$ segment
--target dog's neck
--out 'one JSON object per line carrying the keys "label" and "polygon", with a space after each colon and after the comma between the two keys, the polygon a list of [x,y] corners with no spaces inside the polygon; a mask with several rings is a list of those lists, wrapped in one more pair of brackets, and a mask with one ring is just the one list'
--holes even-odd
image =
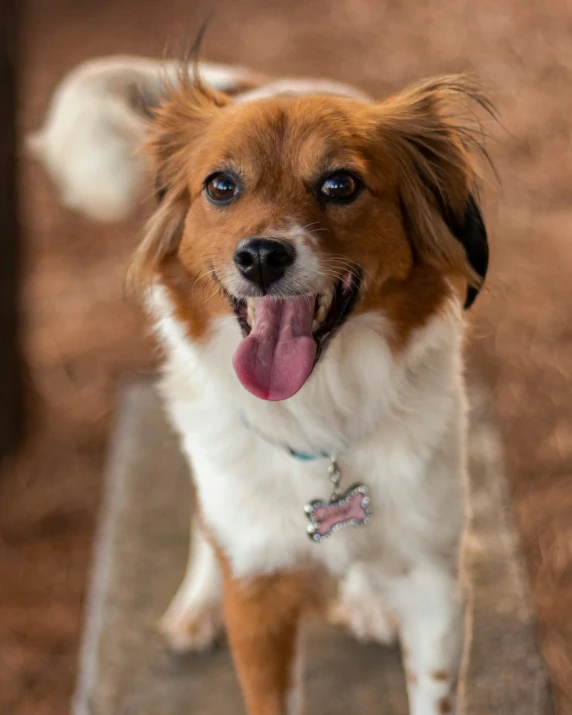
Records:
{"label": "dog's neck", "polygon": [[244,420],[253,428],[269,438],[302,454],[334,453],[341,454],[376,430],[385,420],[412,419],[426,391],[438,384],[440,390],[446,390],[452,364],[460,359],[461,343],[459,323],[462,319],[460,305],[452,301],[449,307],[413,334],[407,346],[397,354],[390,347],[391,326],[382,314],[367,313],[349,319],[336,336],[305,386],[292,398],[277,403],[261,400],[248,393],[239,383],[232,367],[232,356],[241,339],[236,319],[232,316],[221,318],[214,324],[208,340],[203,343],[194,343],[187,336],[183,326],[175,317],[164,290],[154,291],[152,306],[158,333],[167,353],[168,371],[180,374],[216,399],[224,412],[234,411],[237,421]]}

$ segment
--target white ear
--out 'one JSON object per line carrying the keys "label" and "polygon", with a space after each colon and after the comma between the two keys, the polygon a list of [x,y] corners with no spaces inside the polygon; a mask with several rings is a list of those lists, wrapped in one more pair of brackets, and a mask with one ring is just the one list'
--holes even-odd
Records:
{"label": "white ear", "polygon": [[[108,57],[82,63],[66,76],[55,90],[43,128],[27,138],[27,147],[32,155],[43,163],[59,189],[62,202],[95,220],[107,222],[120,220],[131,214],[140,203],[144,185],[151,187],[150,167],[147,159],[139,150],[146,133],[145,109],[160,101],[163,87],[177,78],[177,65],[138,57]],[[246,83],[253,84],[252,75],[244,69],[202,63],[200,70],[203,80],[215,90],[229,91]]]}

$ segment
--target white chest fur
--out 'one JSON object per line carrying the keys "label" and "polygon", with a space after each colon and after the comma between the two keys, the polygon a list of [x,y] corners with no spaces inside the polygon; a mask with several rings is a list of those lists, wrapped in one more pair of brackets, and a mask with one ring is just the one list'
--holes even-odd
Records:
{"label": "white chest fur", "polygon": [[[462,326],[459,306],[453,303],[414,335],[405,351],[394,357],[387,344],[388,326],[382,315],[367,314],[348,320],[299,394],[284,402],[271,403],[258,400],[243,389],[232,371],[231,357],[241,337],[234,317],[220,319],[206,345],[192,345],[173,316],[163,291],[157,290],[152,297],[158,332],[168,352],[162,388],[167,407],[192,468],[203,515],[230,562],[235,577],[248,577],[318,561],[333,573],[342,573],[357,560],[379,560],[388,573],[404,568],[424,554],[448,554],[455,549],[462,522],[464,398],[460,359]],[[305,502],[330,495],[326,458],[303,462],[290,455],[285,446],[307,454],[325,452],[338,454],[344,488],[359,480],[370,488],[374,520],[362,529],[345,528],[320,545],[312,542],[306,532]]]}

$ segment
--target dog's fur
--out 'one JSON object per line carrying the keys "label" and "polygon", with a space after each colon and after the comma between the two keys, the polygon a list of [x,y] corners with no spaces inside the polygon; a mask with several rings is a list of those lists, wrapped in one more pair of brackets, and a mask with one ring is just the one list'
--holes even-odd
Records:
{"label": "dog's fur", "polygon": [[[297,710],[295,667],[298,623],[307,609],[327,602],[329,581],[337,585],[337,600],[330,613],[364,639],[391,640],[397,630],[404,654],[411,715],[437,715],[455,711],[455,683],[463,645],[463,604],[457,581],[458,551],[464,519],[465,397],[462,373],[464,305],[473,301],[487,267],[486,236],[475,198],[476,163],[481,147],[466,110],[467,99],[487,104],[472,83],[461,77],[436,78],[379,103],[344,85],[296,81],[268,82],[240,70],[219,68],[216,83],[205,66],[202,81],[185,74],[159,89],[159,66],[126,59],[96,66],[95,76],[83,68],[59,96],[97,86],[93,125],[78,126],[80,108],[54,106],[41,140],[52,171],[64,185],[79,174],[83,192],[75,202],[89,214],[105,218],[128,212],[144,167],[125,153],[144,134],[155,166],[160,202],[132,266],[132,281],[142,289],[166,356],[160,390],[192,470],[196,507],[188,572],[161,625],[175,647],[203,649],[213,643],[224,623],[250,715],[293,715]],[[284,293],[318,294],[349,271],[364,277],[353,310],[326,347],[304,387],[289,400],[265,402],[243,388],[231,366],[242,333],[228,298],[248,296],[248,287],[232,261],[237,244],[246,237],[269,235],[294,244],[298,258],[284,278]],[[370,487],[373,521],[362,529],[344,529],[320,545],[308,539],[303,504],[328,493],[327,460],[300,461],[287,451],[338,454],[345,486],[358,480]],[[322,206],[310,186],[325,172],[344,167],[361,176],[365,188],[353,203],[343,206]],[[204,177],[230,165],[248,188],[231,208],[214,207],[203,194]],[[103,198],[81,182],[95,146],[85,137],[91,130],[109,163],[99,175],[124,174]],[[131,102],[130,77],[140,67],[136,82],[157,98],[149,120]],[[76,154],[64,157],[60,146],[73,136]],[[115,121],[124,111],[130,119],[116,132]],[[99,144],[111,132],[114,141]]]}

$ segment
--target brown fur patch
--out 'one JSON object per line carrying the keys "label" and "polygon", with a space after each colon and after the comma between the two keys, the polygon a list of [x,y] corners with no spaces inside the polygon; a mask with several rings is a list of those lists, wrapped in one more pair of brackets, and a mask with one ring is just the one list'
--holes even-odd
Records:
{"label": "brown fur patch", "polygon": [[323,609],[327,600],[327,579],[316,578],[316,573],[304,571],[279,573],[246,580],[236,579],[232,576],[230,564],[208,525],[204,522],[199,504],[195,503],[196,516],[201,520],[201,527],[215,550],[223,573],[224,587],[223,608],[228,640],[249,715],[286,715],[286,697],[293,683],[299,621],[306,615]]}
{"label": "brown fur patch", "polygon": [[224,611],[229,642],[249,715],[285,715],[287,694],[294,685],[293,676],[295,664],[298,627],[300,619],[312,601],[312,590],[308,588],[310,579],[309,574],[301,573],[282,573],[246,581],[234,580],[225,566]]}
{"label": "brown fur patch", "polygon": [[249,715],[284,715],[286,695],[292,684],[292,672],[294,665],[297,629],[302,607],[300,581],[295,575],[284,575],[257,579],[246,583],[227,578],[225,582],[224,610],[229,641]]}
{"label": "brown fur patch", "polygon": [[452,712],[452,705],[450,699],[444,698],[439,701],[438,706],[440,715],[447,715]]}
{"label": "brown fur patch", "polygon": [[392,324],[394,331],[389,337],[390,342],[395,349],[403,348],[413,330],[423,327],[429,318],[440,310],[451,291],[443,275],[436,269],[430,266],[417,266],[411,272],[408,281],[389,280],[382,287],[377,295],[368,295],[359,307],[359,311],[374,310],[382,311]]}
{"label": "brown fur patch", "polygon": [[206,276],[192,275],[187,272],[176,254],[166,257],[157,268],[157,274],[161,283],[166,289],[174,310],[174,314],[178,321],[184,325],[190,338],[198,342],[202,341],[208,338],[211,320],[219,315],[228,314],[232,312],[228,302],[221,294],[217,287]]}
{"label": "brown fur patch", "polygon": [[449,675],[446,671],[436,671],[432,673],[432,677],[436,680],[441,681],[445,681],[449,680],[450,676]]}

